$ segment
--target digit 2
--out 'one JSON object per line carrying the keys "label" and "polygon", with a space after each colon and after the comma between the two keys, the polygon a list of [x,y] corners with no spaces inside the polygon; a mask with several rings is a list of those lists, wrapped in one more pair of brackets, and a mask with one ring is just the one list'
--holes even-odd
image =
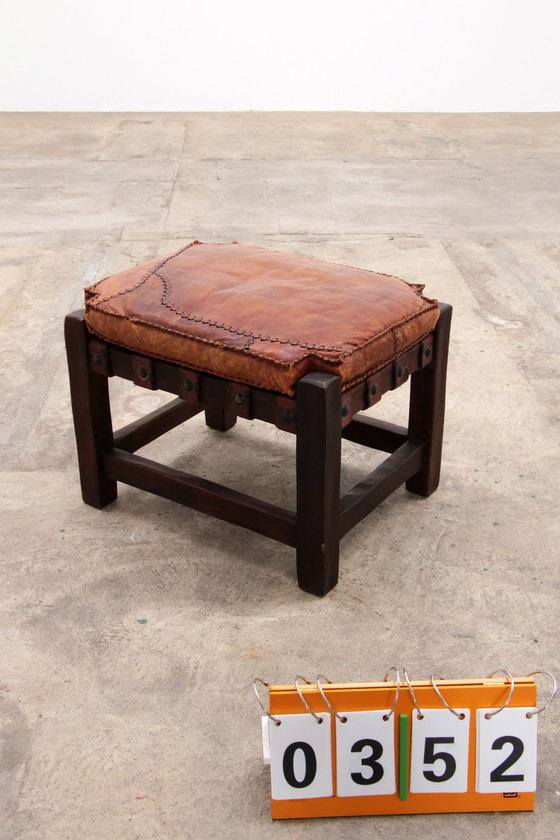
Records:
{"label": "digit 2", "polygon": [[524,781],[524,774],[510,774],[506,775],[505,772],[520,759],[524,751],[524,745],[522,740],[515,736],[501,736],[494,741],[492,745],[492,750],[500,750],[507,744],[512,745],[512,750],[508,757],[497,767],[490,773],[490,782],[520,782]]}

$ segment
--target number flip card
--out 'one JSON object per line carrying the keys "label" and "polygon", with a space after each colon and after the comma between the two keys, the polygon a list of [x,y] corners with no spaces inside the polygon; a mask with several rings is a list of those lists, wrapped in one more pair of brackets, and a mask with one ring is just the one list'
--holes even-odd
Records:
{"label": "number flip card", "polygon": [[445,709],[422,709],[422,715],[412,714],[412,735],[409,791],[413,793],[465,793],[468,788],[470,710],[466,708],[457,710],[458,715]]}
{"label": "number flip card", "polygon": [[533,792],[536,788],[537,726],[538,717],[534,714],[534,708],[521,708],[506,708],[499,712],[495,709],[478,709],[477,714],[477,767],[476,788],[479,793],[492,793],[497,791],[505,793]]}
{"label": "number flip card", "polygon": [[269,733],[272,798],[280,800],[325,797],[331,796],[333,792],[331,765],[331,736],[330,715],[324,714],[317,720],[309,714],[277,716],[278,724],[271,720],[269,724]]}
{"label": "number flip card", "polygon": [[373,711],[343,712],[336,720],[336,765],[337,795],[341,797],[392,794],[396,792],[395,734],[394,723],[387,710]]}

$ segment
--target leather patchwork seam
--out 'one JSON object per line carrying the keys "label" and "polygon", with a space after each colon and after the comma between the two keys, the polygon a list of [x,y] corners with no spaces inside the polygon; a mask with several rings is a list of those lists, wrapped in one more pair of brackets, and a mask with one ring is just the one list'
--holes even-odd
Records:
{"label": "leather patchwork seam", "polygon": [[[168,309],[183,319],[194,323],[198,323],[245,337],[251,340],[249,344],[256,340],[273,343],[287,344],[307,349],[339,353],[344,354],[343,347],[311,344],[295,339],[282,339],[278,337],[268,336],[228,325],[201,316],[197,316],[192,313],[185,313],[169,301],[172,289],[170,279],[165,277],[157,271],[152,272],[163,282],[164,291],[160,301],[161,305]],[[246,349],[250,348],[246,344]]]}
{"label": "leather patchwork seam", "polygon": [[[225,350],[235,352],[271,363],[276,367],[292,368],[295,361],[272,360],[269,356],[257,353],[244,347],[238,347],[226,344],[222,342],[188,334],[178,330],[143,321],[135,317],[125,319],[132,323],[147,327],[152,330],[188,339]],[[97,326],[94,328],[90,328],[92,332],[110,343],[138,352],[138,348],[125,343],[119,339],[105,335]],[[318,354],[312,354],[331,365],[337,365],[339,360],[333,360]],[[165,361],[170,361],[170,357],[153,353],[154,358],[159,358]],[[109,313],[119,321],[125,320],[122,316]],[[104,316],[109,314],[103,311]],[[208,369],[209,374],[214,372]],[[172,363],[183,364],[175,361]]]}
{"label": "leather patchwork seam", "polygon": [[[222,342],[194,335],[175,329],[163,326],[134,317],[126,318],[107,307],[105,311],[102,309],[98,310],[105,315],[109,314],[120,321],[128,320],[134,323],[157,331],[203,343],[209,345],[242,353],[271,362],[275,365],[288,367],[292,366],[293,362],[283,362],[279,360],[272,360],[269,356],[255,352],[252,348],[238,347],[231,345],[226,345]],[[395,351],[397,345],[395,329],[415,319],[422,314],[438,308],[438,304],[434,301],[434,304],[411,315],[375,334],[359,345],[354,346],[345,352],[341,352],[336,360],[323,356],[319,353],[311,354],[330,364],[338,364],[370,344],[381,339],[389,333],[393,335]],[[288,342],[306,349],[330,350],[330,347],[319,347],[315,348],[311,345]],[[119,340],[102,335],[96,327],[94,332],[109,341],[126,346]],[[86,308],[90,307],[95,310],[95,304],[87,303]],[[288,343],[279,339],[277,343]],[[334,348],[335,353],[341,348]],[[394,352],[393,360],[397,353]],[[422,336],[414,342],[426,336]],[[128,349],[138,349],[133,347]]]}
{"label": "leather patchwork seam", "polygon": [[[93,305],[97,305],[132,292],[139,288],[143,285],[168,262],[195,245],[199,245],[204,244],[196,240],[172,254],[166,257],[157,265],[131,286],[114,293],[103,298],[98,298]],[[93,297],[97,296],[96,288],[108,278],[104,278],[85,290],[87,295]]]}

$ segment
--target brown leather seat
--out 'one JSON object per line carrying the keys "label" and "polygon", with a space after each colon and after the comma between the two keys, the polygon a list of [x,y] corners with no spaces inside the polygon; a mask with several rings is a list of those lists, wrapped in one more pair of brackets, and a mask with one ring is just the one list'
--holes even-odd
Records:
{"label": "brown leather seat", "polygon": [[339,375],[345,390],[394,360],[432,331],[439,315],[437,302],[421,295],[423,286],[411,285],[395,277],[300,256],[282,254],[259,247],[236,244],[205,244],[194,242],[169,256],[154,260],[106,278],[86,290],[85,318],[89,329],[97,336],[140,353],[249,385],[293,396],[298,380],[312,370]]}

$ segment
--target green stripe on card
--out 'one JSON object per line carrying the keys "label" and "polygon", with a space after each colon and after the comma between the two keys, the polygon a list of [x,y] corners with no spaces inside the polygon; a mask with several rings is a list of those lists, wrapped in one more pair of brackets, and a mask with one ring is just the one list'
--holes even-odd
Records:
{"label": "green stripe on card", "polygon": [[399,714],[399,799],[404,802],[407,798],[408,782],[407,774],[408,768],[408,714]]}

